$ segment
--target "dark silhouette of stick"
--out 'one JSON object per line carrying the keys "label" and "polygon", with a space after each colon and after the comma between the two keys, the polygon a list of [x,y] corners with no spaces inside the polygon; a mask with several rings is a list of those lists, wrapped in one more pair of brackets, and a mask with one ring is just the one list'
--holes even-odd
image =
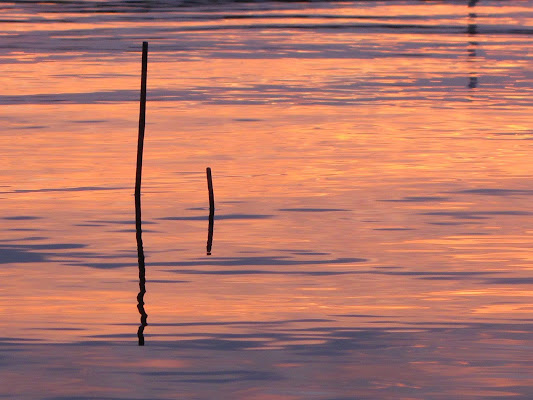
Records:
{"label": "dark silhouette of stick", "polygon": [[148,42],[143,42],[142,53],[142,64],[141,83],[140,106],[138,138],[137,158],[136,169],[135,199],[136,211],[138,211],[140,217],[140,194],[141,188],[142,166],[143,152],[145,128],[146,100],[147,63],[148,47]]}
{"label": "dark silhouette of stick", "polygon": [[214,195],[212,179],[211,168],[207,167],[206,170],[208,187],[209,197],[209,223],[208,230],[207,251],[207,255],[211,255],[212,244],[213,240],[214,224],[214,214],[215,210],[214,201]]}
{"label": "dark silhouette of stick", "polygon": [[140,325],[137,333],[139,346],[144,346],[144,329],[147,324],[147,314],[144,308],[144,296],[146,292],[145,261],[142,238],[141,213],[141,187],[142,165],[145,125],[146,101],[147,62],[148,46],[148,42],[143,42],[142,53],[142,65],[141,84],[140,107],[138,141],[136,170],[135,199],[136,235],[138,257],[139,275],[139,292],[137,296],[137,307],[140,314]]}

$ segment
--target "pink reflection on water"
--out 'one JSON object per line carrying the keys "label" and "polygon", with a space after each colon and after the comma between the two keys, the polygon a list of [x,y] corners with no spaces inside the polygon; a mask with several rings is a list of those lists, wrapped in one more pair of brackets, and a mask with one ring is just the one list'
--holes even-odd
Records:
{"label": "pink reflection on water", "polygon": [[[177,389],[189,397],[220,398],[222,384],[226,398],[313,399],[379,394],[409,398],[528,395],[521,370],[529,367],[522,350],[526,344],[531,252],[530,76],[525,35],[505,30],[511,26],[528,26],[527,7],[517,2],[505,7],[479,2],[472,17],[466,4],[401,5],[384,3],[241,12],[247,19],[204,17],[175,12],[140,21],[135,14],[102,15],[67,13],[44,16],[72,21],[16,23],[1,34],[10,45],[0,66],[2,87],[0,118],[5,126],[2,188],[3,221],[0,307],[9,318],[0,323],[2,346],[21,350],[1,373],[20,387],[3,389],[6,396],[36,397],[21,371],[27,371],[50,396],[72,396],[82,379],[82,395],[132,397],[131,378],[145,386],[145,398],[172,397]],[[133,194],[140,38],[151,41],[148,117],[143,183],[143,222],[147,269],[146,308],[151,320],[145,331],[152,352],[140,354],[132,345],[138,325],[135,296],[138,291],[134,230]],[[205,257],[208,206],[204,167],[214,170],[217,210],[213,255]],[[24,340],[43,342],[32,347]]]}

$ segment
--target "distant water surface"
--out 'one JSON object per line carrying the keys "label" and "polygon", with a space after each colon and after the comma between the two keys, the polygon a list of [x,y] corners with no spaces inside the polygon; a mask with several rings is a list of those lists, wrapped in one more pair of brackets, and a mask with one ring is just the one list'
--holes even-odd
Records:
{"label": "distant water surface", "polygon": [[[531,106],[533,101],[532,43],[533,1],[500,1],[206,2],[156,1],[15,1],[0,3],[0,120],[2,127],[0,274],[0,382],[0,399],[179,399],[328,400],[388,399],[533,399],[531,344],[532,331],[533,183]],[[137,347],[140,316],[137,307],[139,289],[133,187],[135,178],[141,42],[149,41],[148,104],[142,192],[143,238],[146,257],[145,347]],[[216,204],[212,255],[206,256],[209,212],[205,168],[212,167]]]}

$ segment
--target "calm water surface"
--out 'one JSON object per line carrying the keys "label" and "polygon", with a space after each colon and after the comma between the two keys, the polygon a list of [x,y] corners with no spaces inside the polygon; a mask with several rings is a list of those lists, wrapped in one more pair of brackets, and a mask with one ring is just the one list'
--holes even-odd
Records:
{"label": "calm water surface", "polygon": [[[204,3],[156,1],[16,1],[0,3],[0,120],[2,127],[0,274],[0,399],[198,399],[202,400],[533,399],[532,333],[533,183],[531,106],[533,101],[532,41],[533,1],[404,1]],[[142,41],[149,41],[148,105],[143,177],[143,235],[146,258],[145,347],[137,347],[140,316],[136,306],[139,287],[133,199]],[[216,209],[212,255],[207,257],[208,204],[205,167],[213,169]]]}

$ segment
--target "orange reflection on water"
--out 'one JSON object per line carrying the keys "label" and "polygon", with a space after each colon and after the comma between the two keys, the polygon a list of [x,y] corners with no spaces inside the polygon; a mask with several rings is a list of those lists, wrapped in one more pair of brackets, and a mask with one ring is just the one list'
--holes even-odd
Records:
{"label": "orange reflection on water", "polygon": [[[419,5],[412,8],[389,6],[378,10],[389,16],[450,15],[436,24],[453,24],[457,29],[436,34],[349,28],[297,30],[302,17],[261,18],[243,40],[241,21],[162,21],[155,29],[151,21],[60,24],[44,23],[13,25],[14,32],[57,30],[50,39],[75,39],[75,29],[125,29],[121,52],[80,56],[80,48],[35,63],[42,54],[29,48],[7,54],[21,64],[1,64],[0,84],[6,89],[1,117],[8,121],[3,196],[6,229],[4,238],[25,246],[13,249],[42,257],[37,261],[12,260],[12,269],[0,272],[10,282],[1,294],[13,317],[9,329],[14,336],[60,341],[82,336],[134,333],[135,313],[136,276],[132,194],[136,138],[139,56],[126,41],[136,41],[135,30],[154,28],[161,37],[150,42],[149,99],[143,182],[143,210],[148,273],[146,303],[150,322],[147,333],[203,335],[234,331],[232,325],[212,325],[206,334],[195,327],[172,327],[175,322],[230,322],[326,319],[328,325],[369,327],[384,319],[391,327],[430,322],[466,322],[483,317],[521,318],[527,308],[521,303],[503,306],[508,295],[500,292],[499,278],[520,279],[531,258],[529,222],[530,131],[527,92],[505,84],[508,74],[526,80],[524,59],[488,57],[524,48],[524,39],[514,37],[511,50],[503,35],[477,34],[479,55],[468,57],[467,10],[464,5]],[[204,258],[207,196],[204,173],[206,165],[213,168],[217,203],[214,255]],[[62,331],[29,332],[28,327],[55,325],[83,327],[83,333]],[[497,7],[485,7],[477,22],[480,28],[499,20]],[[331,12],[337,16],[374,15],[376,10],[341,7]],[[318,10],[305,10],[313,16],[304,23],[318,25],[332,22]],[[472,73],[479,75],[480,87],[467,88]],[[63,243],[80,245],[74,249],[53,247]],[[346,319],[353,314],[364,315],[355,323]],[[190,38],[204,45],[184,47]],[[282,23],[289,25],[284,31],[271,25]],[[337,23],[347,25],[351,19],[340,18]],[[286,342],[268,344],[282,349]],[[420,26],[436,22],[421,19]],[[223,34],[209,28],[224,27]],[[322,342],[314,336],[308,343]]]}

